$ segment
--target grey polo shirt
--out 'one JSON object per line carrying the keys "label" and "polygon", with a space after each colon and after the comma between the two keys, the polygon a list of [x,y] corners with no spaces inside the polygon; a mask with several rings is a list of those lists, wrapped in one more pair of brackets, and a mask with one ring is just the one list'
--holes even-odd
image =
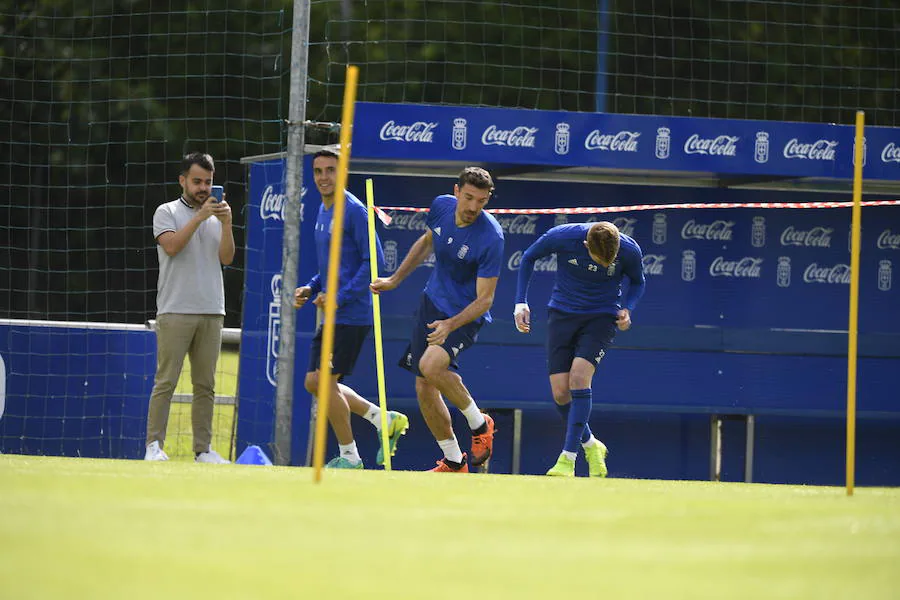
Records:
{"label": "grey polo shirt", "polygon": [[[199,226],[183,249],[176,256],[170,256],[157,244],[159,267],[157,303],[157,315],[169,313],[192,314],[225,314],[224,291],[222,269],[218,254],[222,233],[221,223],[215,216],[211,216]],[[153,219],[154,240],[167,231],[175,232],[186,226],[197,211],[182,198],[158,206]]]}

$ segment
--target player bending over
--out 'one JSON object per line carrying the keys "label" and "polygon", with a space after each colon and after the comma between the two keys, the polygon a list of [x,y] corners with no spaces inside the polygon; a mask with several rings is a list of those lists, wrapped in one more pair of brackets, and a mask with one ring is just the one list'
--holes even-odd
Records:
{"label": "player bending over", "polygon": [[[594,437],[588,424],[592,405],[591,383],[596,368],[612,343],[617,329],[624,331],[631,327],[631,313],[645,290],[641,249],[635,241],[609,222],[561,225],[550,229],[525,251],[519,268],[514,316],[517,329],[523,333],[530,333],[530,310],[527,303],[527,291],[536,260],[556,253],[558,269],[548,307],[547,359],[551,389],[556,406],[567,424],[563,451],[547,475],[573,477],[579,443],[584,449],[591,477],[607,476],[607,447]],[[630,280],[626,297],[621,299],[623,278]]]}

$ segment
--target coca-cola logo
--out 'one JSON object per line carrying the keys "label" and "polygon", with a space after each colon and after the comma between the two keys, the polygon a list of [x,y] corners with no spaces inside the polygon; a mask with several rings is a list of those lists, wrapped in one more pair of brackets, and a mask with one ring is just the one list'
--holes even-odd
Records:
{"label": "coca-cola logo", "polygon": [[826,228],[818,226],[808,230],[799,230],[794,228],[794,226],[788,226],[782,233],[780,239],[781,246],[793,246],[816,247],[827,248],[831,246],[831,236],[833,232],[833,228]]}
{"label": "coca-cola logo", "polygon": [[596,150],[618,152],[638,152],[638,139],[641,134],[640,132],[623,131],[613,134],[603,134],[598,130],[595,129],[589,133],[585,141],[584,145],[587,150]]}
{"label": "coca-cola logo", "polygon": [[[634,237],[634,234],[635,225],[639,219],[625,217],[619,217],[609,221],[623,234]],[[589,216],[584,223],[592,223],[601,222],[607,220],[606,216],[602,214]]]}
{"label": "coca-cola logo", "polygon": [[893,249],[895,250],[900,249],[900,233],[893,233],[891,229],[883,230],[877,239],[877,247],[880,249]]}
{"label": "coca-cola logo", "polygon": [[804,282],[809,283],[850,284],[850,269],[849,265],[840,263],[830,267],[821,267],[816,263],[812,263],[805,269],[803,277]]}
{"label": "coca-cola logo", "polygon": [[721,241],[731,241],[733,236],[733,227],[735,222],[731,221],[717,220],[710,223],[697,223],[693,218],[685,223],[682,229],[681,234],[682,239],[701,239]]}
{"label": "coca-cola logo", "polygon": [[730,261],[719,255],[711,264],[709,271],[711,276],[716,277],[757,278],[761,277],[761,265],[764,259],[755,257],[744,257],[738,260]]}
{"label": "coca-cola logo", "polygon": [[391,217],[391,221],[389,225],[385,225],[385,229],[394,229],[412,231],[425,231],[427,228],[426,213],[421,212],[391,211],[387,211]]}
{"label": "coca-cola logo", "polygon": [[[262,220],[272,219],[284,221],[285,194],[281,193],[275,193],[274,186],[270,185],[264,189],[261,200],[260,207],[260,216]],[[305,193],[305,189],[301,191],[301,198]]]}
{"label": "coca-cola logo", "polygon": [[431,122],[419,121],[406,125],[400,125],[391,120],[383,124],[380,133],[380,139],[387,141],[399,141],[415,143],[432,143],[434,130],[438,127],[438,122]]}
{"label": "coca-cola logo", "polygon": [[483,132],[481,140],[484,145],[497,145],[511,147],[517,147],[534,148],[536,143],[535,135],[538,131],[538,127],[533,127],[519,126],[512,129],[498,129],[495,125],[491,125]]}
{"label": "coca-cola logo", "polygon": [[702,138],[697,134],[692,134],[685,142],[683,151],[687,154],[700,154],[714,156],[725,156],[732,157],[736,156],[737,144],[740,136],[733,136],[721,135],[714,138]]}
{"label": "coca-cola logo", "polygon": [[881,160],[886,163],[891,162],[895,162],[900,163],[900,146],[898,146],[893,142],[889,142],[883,149],[881,155]]}
{"label": "coca-cola logo", "polygon": [[538,215],[517,215],[508,217],[498,216],[496,219],[505,233],[509,234],[532,235],[536,235],[536,226],[538,219]]}
{"label": "coca-cola logo", "polygon": [[643,263],[643,271],[645,275],[650,275],[659,276],[663,275],[664,262],[667,257],[664,255],[648,254],[643,256],[642,265]]}
{"label": "coca-cola logo", "polygon": [[784,157],[790,159],[827,160],[834,160],[835,156],[835,152],[838,142],[829,140],[821,139],[811,143],[801,143],[796,137],[787,142],[784,148],[783,153]]}
{"label": "coca-cola logo", "polygon": [[[557,261],[556,254],[553,254],[537,259],[534,264],[534,271],[539,272],[557,272]],[[508,270],[515,271],[519,269],[524,251],[518,250],[511,254],[508,260]]]}

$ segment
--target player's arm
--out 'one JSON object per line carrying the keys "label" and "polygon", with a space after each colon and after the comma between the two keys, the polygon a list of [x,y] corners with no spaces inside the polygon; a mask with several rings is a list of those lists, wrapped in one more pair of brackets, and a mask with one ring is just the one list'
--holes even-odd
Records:
{"label": "player's arm", "polygon": [[477,277],[476,282],[476,298],[461,311],[452,317],[427,324],[433,331],[427,335],[427,340],[430,345],[442,345],[451,332],[477,319],[489,310],[493,303],[497,284],[499,277]]}
{"label": "player's arm", "polygon": [[478,277],[476,280],[476,298],[460,312],[449,319],[452,330],[457,329],[479,318],[489,310],[493,303],[497,284],[499,277]]}
{"label": "player's arm", "polygon": [[519,268],[517,278],[516,302],[514,309],[514,319],[518,331],[525,333],[530,333],[530,309],[527,303],[527,295],[536,260],[555,252],[552,241],[551,230],[544,234],[537,240],[524,252]]}
{"label": "player's arm", "polygon": [[305,285],[295,289],[294,298],[294,308],[301,308],[310,298],[318,295],[322,289],[320,274],[316,273]]}
{"label": "player's arm", "polygon": [[370,286],[371,290],[375,293],[391,290],[395,288],[411,273],[420,265],[424,262],[433,251],[433,238],[431,229],[427,229],[419,239],[415,242],[398,268],[390,277],[376,279]]}
{"label": "player's arm", "polygon": [[623,269],[623,275],[629,279],[630,283],[626,296],[622,302],[622,309],[618,311],[617,320],[617,325],[620,330],[624,331],[630,328],[631,324],[631,313],[644,293],[646,285],[646,280],[643,271],[642,253],[638,247],[636,252],[630,253],[622,263]]}
{"label": "player's arm", "polygon": [[[362,210],[354,210],[348,217],[349,231],[352,237],[352,241],[361,259],[359,267],[355,273],[346,281],[342,282],[337,295],[337,305],[341,306],[369,292],[369,286],[371,282],[370,253],[368,239],[368,232],[366,212]],[[376,252],[378,269],[383,268],[384,261],[383,252],[380,241],[376,234]]]}

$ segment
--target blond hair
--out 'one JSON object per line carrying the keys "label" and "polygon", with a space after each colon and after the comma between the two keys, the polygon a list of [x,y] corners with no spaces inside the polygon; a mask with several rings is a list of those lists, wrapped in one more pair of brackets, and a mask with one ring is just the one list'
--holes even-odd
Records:
{"label": "blond hair", "polygon": [[614,262],[619,250],[620,241],[618,228],[611,222],[602,221],[592,225],[587,234],[587,247],[590,253],[600,258],[606,263],[611,264]]}

